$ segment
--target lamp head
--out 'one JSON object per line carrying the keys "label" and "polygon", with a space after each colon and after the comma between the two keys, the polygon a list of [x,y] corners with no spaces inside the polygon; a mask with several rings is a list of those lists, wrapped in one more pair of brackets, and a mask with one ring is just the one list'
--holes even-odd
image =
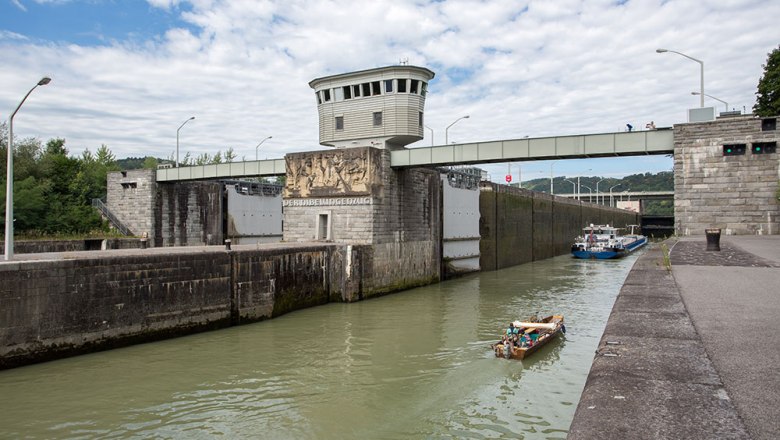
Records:
{"label": "lamp head", "polygon": [[462,118],[466,119],[471,118],[469,117],[471,116],[467,115]]}
{"label": "lamp head", "polygon": [[655,51],[659,53],[669,52],[668,50],[664,49],[656,49]]}
{"label": "lamp head", "polygon": [[196,118],[193,116],[189,118],[189,120],[193,120]]}
{"label": "lamp head", "polygon": [[39,86],[41,86],[49,84],[51,82],[51,78],[49,77],[43,77],[38,83]]}
{"label": "lamp head", "polygon": [[700,95],[700,92],[694,92],[696,91],[690,93],[693,95]]}

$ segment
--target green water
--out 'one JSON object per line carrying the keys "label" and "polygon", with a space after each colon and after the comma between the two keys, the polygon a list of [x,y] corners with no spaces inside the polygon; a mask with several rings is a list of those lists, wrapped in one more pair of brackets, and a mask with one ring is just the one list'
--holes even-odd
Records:
{"label": "green water", "polygon": [[[0,438],[138,438],[400,439],[565,438],[596,349],[616,296],[636,256],[617,261],[584,261],[565,256],[494,272],[484,273],[353,304],[330,304],[293,313],[265,322],[0,372]],[[568,332],[564,338],[552,342],[524,361],[495,358],[489,346],[510,321],[536,314],[564,313]]]}

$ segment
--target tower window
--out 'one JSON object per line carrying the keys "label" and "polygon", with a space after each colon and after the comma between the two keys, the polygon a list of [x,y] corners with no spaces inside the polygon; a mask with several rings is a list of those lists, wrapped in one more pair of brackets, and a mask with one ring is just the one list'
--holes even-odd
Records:
{"label": "tower window", "polygon": [[762,119],[762,131],[775,131],[776,129],[776,118],[764,118],[766,119]]}
{"label": "tower window", "polygon": [[352,92],[351,86],[344,86],[343,89],[343,93],[344,99],[351,99],[352,95],[351,94],[351,90]]}
{"label": "tower window", "polygon": [[331,96],[330,89],[326,89],[322,91],[323,96],[323,100],[324,102],[328,102],[331,100]]}
{"label": "tower window", "polygon": [[419,81],[420,80],[416,80],[412,79],[411,82],[410,93],[416,94],[418,93]]}
{"label": "tower window", "polygon": [[338,130],[343,130],[344,128],[344,117],[342,116],[336,116],[335,119],[335,129]]}
{"label": "tower window", "polygon": [[420,127],[423,127],[424,123],[423,114],[423,112],[419,112],[418,121]]}
{"label": "tower window", "polygon": [[366,97],[371,96],[371,84],[369,83],[363,83],[362,86],[362,96]]}
{"label": "tower window", "polygon": [[371,96],[377,95],[381,95],[382,93],[382,83],[378,81],[375,81],[371,83]]}
{"label": "tower window", "polygon": [[358,85],[354,85],[352,86],[353,90],[353,96],[356,97],[360,97],[361,95],[361,88],[359,84]]}
{"label": "tower window", "polygon": [[373,124],[375,127],[383,125],[382,124],[382,112],[374,112],[373,115]]}
{"label": "tower window", "polygon": [[421,82],[421,96],[425,96],[427,92],[427,83],[423,82]]}
{"label": "tower window", "polygon": [[385,93],[392,93],[393,91],[393,81],[392,79],[390,80],[385,80]]}
{"label": "tower window", "polygon": [[406,93],[407,91],[407,80],[405,79],[398,79],[398,93]]}

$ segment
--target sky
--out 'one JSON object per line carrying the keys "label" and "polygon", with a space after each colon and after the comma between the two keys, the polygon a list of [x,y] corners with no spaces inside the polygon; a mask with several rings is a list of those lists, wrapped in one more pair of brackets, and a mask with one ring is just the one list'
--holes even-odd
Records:
{"label": "sky", "polygon": [[[434,71],[425,107],[426,137],[408,148],[444,144],[445,127],[467,114],[446,132],[450,142],[460,143],[520,138],[625,131],[627,123],[640,131],[652,120],[657,127],[667,127],[687,121],[687,109],[699,107],[700,64],[674,53],[655,53],[659,47],[679,52],[703,61],[705,93],[728,103],[729,110],[751,111],[767,54],[780,45],[780,1],[770,0],[517,0],[375,0],[362,2],[339,0],[0,0],[0,119],[5,120],[42,76],[51,76],[51,83],[34,91],[13,119],[16,138],[63,139],[72,155],[107,145],[117,158],[153,156],[173,158],[178,130],[180,155],[212,154],[232,148],[241,160],[282,158],[286,153],[328,149],[318,144],[316,97],[307,83],[317,77],[408,62]],[[492,180],[503,182],[508,171],[517,180],[583,175],[613,177],[648,172],[671,171],[672,159],[663,156],[546,161],[483,165]],[[707,96],[704,104],[723,111],[726,105]]]}

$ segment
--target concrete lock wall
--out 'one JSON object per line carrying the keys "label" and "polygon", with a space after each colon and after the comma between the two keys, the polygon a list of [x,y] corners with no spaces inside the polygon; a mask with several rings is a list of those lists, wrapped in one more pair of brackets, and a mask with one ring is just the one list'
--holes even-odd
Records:
{"label": "concrete lock wall", "polygon": [[154,210],[155,247],[168,246],[216,245],[223,243],[223,185],[218,182],[185,182],[173,184],[158,184],[155,200],[156,206]]}
{"label": "concrete lock wall", "polygon": [[582,228],[590,224],[608,224],[623,228],[632,224],[639,224],[637,213],[550,195],[483,181],[480,196],[480,233],[482,238],[480,244],[480,265],[483,270],[494,270],[569,253],[574,239],[582,233]]}
{"label": "concrete lock wall", "polygon": [[194,250],[178,249],[173,253],[166,249],[150,249],[125,255],[109,252],[92,252],[73,259],[6,263],[0,265],[0,369],[94,351],[276,317],[293,310],[356,296],[360,284],[357,272],[366,249],[323,244],[311,246],[302,245],[283,249],[227,251],[223,249]]}

